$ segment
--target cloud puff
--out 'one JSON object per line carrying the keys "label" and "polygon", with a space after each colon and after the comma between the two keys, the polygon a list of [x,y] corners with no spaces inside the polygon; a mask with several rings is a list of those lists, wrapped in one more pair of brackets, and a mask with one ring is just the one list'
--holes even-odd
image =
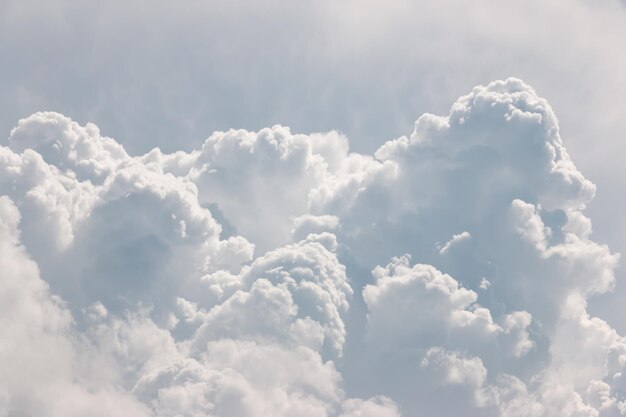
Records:
{"label": "cloud puff", "polygon": [[452,246],[457,244],[458,243],[471,238],[471,234],[469,232],[465,231],[464,232],[457,234],[453,235],[453,237],[443,245],[441,247],[439,250],[439,254],[442,255],[446,253]]}
{"label": "cloud puff", "polygon": [[345,267],[339,263],[334,252],[336,244],[334,235],[312,235],[298,243],[274,250],[258,258],[248,267],[244,268],[239,276],[229,279],[230,286],[219,285],[223,282],[222,272],[204,278],[205,282],[225,301],[204,314],[202,325],[196,335],[196,341],[229,337],[255,336],[262,339],[271,339],[285,343],[308,346],[318,350],[325,344],[340,355],[346,335],[346,331],[342,316],[347,311],[352,292],[345,273]]}
{"label": "cloud puff", "polygon": [[[512,332],[521,331],[522,333],[515,336],[518,343],[513,346],[511,352],[502,351],[504,355],[522,356],[530,350],[535,344],[528,339],[527,327],[531,324],[531,315],[525,311],[511,313],[505,316],[501,325],[494,322],[489,310],[476,304],[478,297],[474,291],[461,287],[457,281],[429,265],[419,265],[410,266],[408,257],[396,258],[384,268],[378,267],[372,272],[376,280],[376,285],[367,285],[363,291],[363,296],[368,308],[368,336],[374,340],[375,348],[385,347],[395,349],[408,345],[414,348],[459,343],[458,337],[465,350],[484,349],[489,341],[494,344],[498,335],[508,337]],[[470,338],[479,338],[472,347]],[[504,346],[504,341],[500,341],[498,350]],[[412,322],[405,322],[410,317]]]}
{"label": "cloud puff", "polygon": [[[619,255],[591,239],[591,221],[583,213],[596,187],[579,172],[565,149],[550,105],[519,79],[509,79],[477,87],[454,103],[447,116],[422,115],[412,134],[387,142],[372,155],[350,152],[346,137],[334,132],[301,136],[280,125],[254,132],[235,130],[213,133],[198,150],[168,154],[156,149],[142,156],[131,156],[115,140],[103,137],[94,125],[81,126],[59,113],[38,113],[20,121],[0,151],[0,258],[3,274],[1,321],[9,337],[0,354],[0,367],[10,378],[0,386],[0,410],[7,415],[37,414],[49,409],[51,415],[120,414],[163,416],[392,416],[420,414],[502,416],[614,416],[626,409],[626,341],[612,327],[586,310],[589,298],[613,290]],[[53,347],[54,361],[42,355],[43,345]],[[65,398],[75,398],[74,410]]]}

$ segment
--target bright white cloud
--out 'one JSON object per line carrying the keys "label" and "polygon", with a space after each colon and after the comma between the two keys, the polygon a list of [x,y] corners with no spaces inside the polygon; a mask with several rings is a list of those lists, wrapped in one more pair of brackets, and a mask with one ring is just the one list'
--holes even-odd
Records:
{"label": "bright white cloud", "polygon": [[[20,121],[0,153],[0,246],[1,285],[0,323],[5,331],[0,351],[0,370],[10,378],[0,383],[0,415],[69,415],[394,417],[419,414],[519,417],[614,416],[626,408],[626,338],[586,309],[590,298],[613,290],[619,256],[592,239],[591,222],[584,211],[597,189],[575,166],[562,143],[557,120],[548,102],[520,80],[508,79],[477,87],[454,103],[447,116],[422,115],[411,134],[387,142],[372,155],[350,152],[346,138],[337,133],[302,135],[279,125],[256,132],[234,130],[213,133],[198,150],[166,154],[157,149],[138,157],[131,156],[114,139],[103,137],[94,125],[83,126],[58,113],[37,113]],[[51,346],[52,361],[40,347]]]}
{"label": "bright white cloud", "polygon": [[[0,6],[0,54],[8,64],[3,68],[0,87],[5,93],[0,100],[0,137],[5,138],[17,120],[42,109],[55,109],[82,123],[92,120],[136,155],[157,146],[168,151],[197,149],[197,140],[209,132],[237,127],[255,130],[280,122],[301,133],[337,129],[349,135],[352,149],[370,153],[386,140],[408,132],[415,116],[427,111],[443,114],[454,99],[476,84],[513,75],[528,81],[557,108],[569,149],[584,172],[599,186],[599,192],[587,211],[594,217],[596,238],[623,252],[626,247],[626,223],[621,219],[626,175],[620,172],[624,150],[626,78],[626,64],[622,46],[626,41],[626,8],[623,0],[530,0],[515,3],[480,0],[469,3],[455,0],[426,1],[398,0],[393,2],[320,0],[313,2],[287,2],[273,0],[213,2],[190,0],[174,7],[168,0],[106,1],[48,0],[45,5],[33,0],[4,0]],[[620,310],[611,321],[621,326],[623,288],[593,304],[594,310]]]}

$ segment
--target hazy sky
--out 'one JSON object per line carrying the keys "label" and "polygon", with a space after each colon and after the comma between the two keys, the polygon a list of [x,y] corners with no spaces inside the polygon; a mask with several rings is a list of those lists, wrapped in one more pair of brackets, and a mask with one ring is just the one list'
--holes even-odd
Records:
{"label": "hazy sky", "polygon": [[0,416],[271,416],[386,417],[399,416],[606,417],[626,414],[626,303],[626,273],[620,266],[620,253],[626,253],[626,174],[621,160],[626,148],[626,6],[618,0],[438,1],[164,1],[0,0],[0,327]]}

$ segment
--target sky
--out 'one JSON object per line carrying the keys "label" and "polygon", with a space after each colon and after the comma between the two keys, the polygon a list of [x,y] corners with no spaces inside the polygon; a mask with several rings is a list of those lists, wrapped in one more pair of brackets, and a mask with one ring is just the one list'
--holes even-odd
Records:
{"label": "sky", "polygon": [[626,149],[626,4],[616,0],[493,1],[260,0],[255,2],[206,0],[154,1],[0,0],[0,327],[0,416],[303,417],[495,416],[502,417],[612,417],[626,414],[626,277],[619,255],[626,252],[626,176],[621,159]]}

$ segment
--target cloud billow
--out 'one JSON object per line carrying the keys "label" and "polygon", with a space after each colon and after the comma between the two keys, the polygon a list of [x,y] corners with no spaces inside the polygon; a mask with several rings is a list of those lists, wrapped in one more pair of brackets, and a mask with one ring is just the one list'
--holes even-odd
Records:
{"label": "cloud billow", "polygon": [[626,412],[625,368],[626,339],[586,309],[589,298],[613,290],[619,255],[591,239],[591,221],[583,213],[596,188],[573,164],[561,140],[558,122],[549,104],[519,79],[508,79],[477,87],[454,103],[448,116],[422,115],[411,134],[387,142],[372,155],[350,152],[348,139],[337,132],[302,135],[278,125],[255,132],[236,130],[213,133],[198,150],[166,154],[157,149],[135,158],[91,124],[83,126],[58,113],[42,112],[20,120],[0,152],[0,300],[0,320],[3,330],[0,369],[0,415],[265,416],[389,417],[418,415],[535,416],[616,416]]}

